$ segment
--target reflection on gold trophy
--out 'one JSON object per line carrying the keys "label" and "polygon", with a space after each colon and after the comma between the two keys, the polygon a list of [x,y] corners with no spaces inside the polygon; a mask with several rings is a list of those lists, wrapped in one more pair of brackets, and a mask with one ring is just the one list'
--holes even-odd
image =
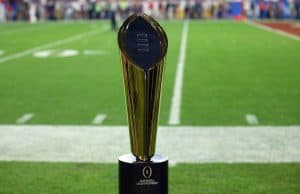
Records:
{"label": "reflection on gold trophy", "polygon": [[157,130],[161,90],[162,80],[162,76],[164,69],[165,60],[168,44],[167,36],[159,24],[149,16],[142,14],[134,14],[127,19],[119,30],[118,41],[121,52],[126,99],[130,133],[131,149],[133,154],[138,160],[145,161],[149,161],[154,154]]}

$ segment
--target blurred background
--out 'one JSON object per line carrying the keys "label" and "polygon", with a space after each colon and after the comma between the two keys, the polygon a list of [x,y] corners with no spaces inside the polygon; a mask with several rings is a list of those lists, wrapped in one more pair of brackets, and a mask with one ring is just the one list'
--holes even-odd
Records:
{"label": "blurred background", "polygon": [[0,0],[0,22],[11,21],[30,21],[32,22],[48,20],[72,20],[95,19],[105,19],[110,18],[112,12],[116,12],[116,18],[125,18],[133,12],[144,12],[159,19],[182,19],[186,18],[199,19],[217,18],[218,19],[231,18],[238,19],[249,18],[272,19],[300,19],[300,0],[138,0],[77,0]]}

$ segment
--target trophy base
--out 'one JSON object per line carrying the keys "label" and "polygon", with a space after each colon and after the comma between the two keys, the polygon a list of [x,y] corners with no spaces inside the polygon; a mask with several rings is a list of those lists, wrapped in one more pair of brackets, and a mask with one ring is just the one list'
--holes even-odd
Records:
{"label": "trophy base", "polygon": [[150,161],[140,161],[136,159],[136,157],[131,154],[123,155],[123,156],[119,157],[119,194],[168,194],[168,158],[160,155],[154,155]]}

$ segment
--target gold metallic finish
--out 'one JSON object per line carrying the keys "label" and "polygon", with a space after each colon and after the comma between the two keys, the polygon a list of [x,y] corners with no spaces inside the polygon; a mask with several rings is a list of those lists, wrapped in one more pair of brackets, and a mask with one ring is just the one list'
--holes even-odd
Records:
{"label": "gold metallic finish", "polygon": [[[129,127],[131,147],[131,151],[139,160],[146,161],[151,159],[155,152],[155,146],[157,131],[158,119],[160,100],[162,80],[162,76],[164,68],[166,54],[168,45],[167,37],[161,26],[152,18],[144,14],[134,14],[127,19],[119,30],[118,41],[121,52],[121,58],[122,64],[126,98]],[[142,17],[147,22],[148,22],[158,35],[160,41],[161,51],[161,56],[154,66],[146,71],[132,60],[126,51],[125,42],[126,31],[128,27],[137,17]]]}

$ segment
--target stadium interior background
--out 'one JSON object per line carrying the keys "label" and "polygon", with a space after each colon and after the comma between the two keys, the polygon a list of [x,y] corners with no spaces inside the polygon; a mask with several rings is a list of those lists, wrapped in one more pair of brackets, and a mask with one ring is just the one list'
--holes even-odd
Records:
{"label": "stadium interior background", "polygon": [[13,21],[28,21],[32,22],[48,20],[56,20],[107,19],[115,12],[116,19],[126,18],[131,12],[144,12],[157,18],[164,19],[182,19],[186,18],[199,19],[216,18],[220,19],[227,18],[242,19],[247,18],[270,19],[300,19],[300,0],[213,0],[147,0],[143,1],[129,0],[119,0],[115,1],[99,0],[0,0],[0,22]]}

